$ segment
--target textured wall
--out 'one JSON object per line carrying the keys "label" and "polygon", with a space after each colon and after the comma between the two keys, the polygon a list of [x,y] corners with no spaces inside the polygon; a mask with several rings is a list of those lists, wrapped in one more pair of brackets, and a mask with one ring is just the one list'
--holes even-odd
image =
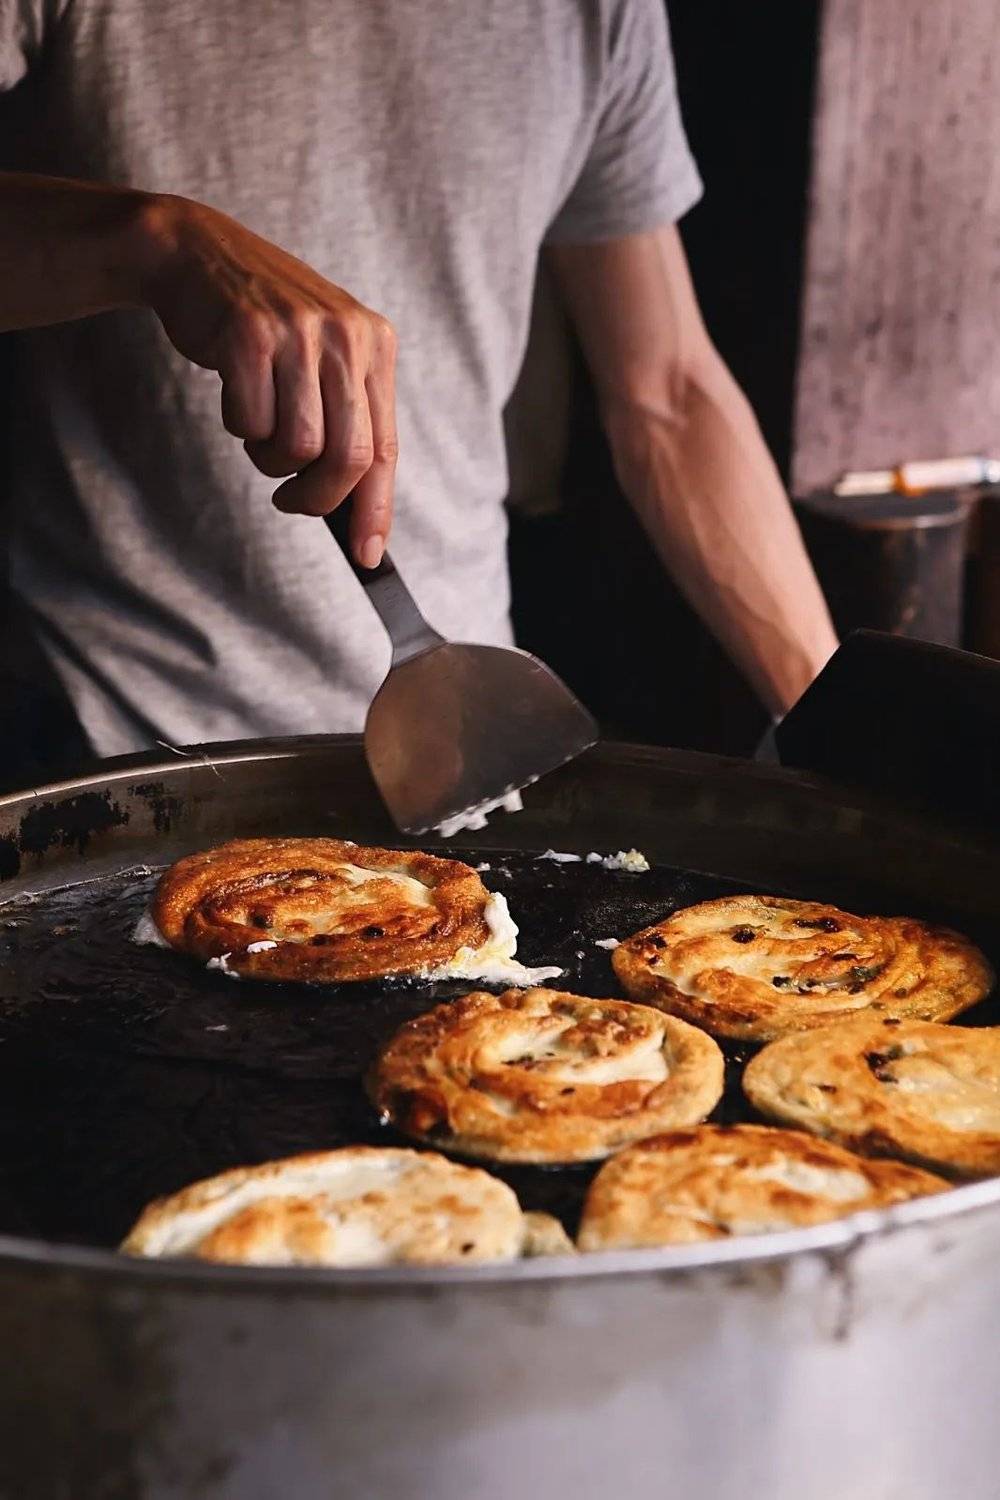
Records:
{"label": "textured wall", "polygon": [[822,31],[792,483],[798,493],[823,484],[847,467],[880,467],[906,457],[930,457],[1000,448],[1000,7],[995,0],[826,0]]}

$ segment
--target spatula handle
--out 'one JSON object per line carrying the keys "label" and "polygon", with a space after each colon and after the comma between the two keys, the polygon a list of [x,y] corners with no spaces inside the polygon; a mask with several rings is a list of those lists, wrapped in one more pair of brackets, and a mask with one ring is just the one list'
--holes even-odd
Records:
{"label": "spatula handle", "polygon": [[375,569],[362,567],[355,559],[350,546],[349,529],[351,496],[323,519],[328,529],[337,542],[389,634],[393,649],[392,666],[396,666],[442,643],[442,638],[425,620],[387,552]]}

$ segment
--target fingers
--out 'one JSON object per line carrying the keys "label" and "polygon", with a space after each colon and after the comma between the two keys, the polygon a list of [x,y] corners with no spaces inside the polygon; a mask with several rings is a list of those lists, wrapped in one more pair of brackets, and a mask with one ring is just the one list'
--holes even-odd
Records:
{"label": "fingers", "polygon": [[223,379],[223,416],[227,430],[242,438],[248,455],[259,471],[275,479],[288,476],[273,497],[280,511],[318,516],[330,512],[354,490],[351,519],[352,552],[363,566],[375,567],[382,557],[390,529],[397,450],[395,407],[395,334],[386,320],[350,300],[344,307],[283,309],[280,318],[252,313],[237,319],[218,367]]}
{"label": "fingers", "polygon": [[397,450],[394,379],[395,337],[389,323],[370,314],[365,340],[353,340],[345,354],[342,348],[327,351],[319,369],[325,441],[321,456],[279,488],[273,500],[279,510],[320,516],[335,508],[353,491],[351,526],[352,551],[362,566],[373,567],[380,561],[390,529]]}
{"label": "fingers", "polygon": [[352,551],[362,566],[373,568],[380,562],[391,528],[395,474],[398,451],[396,423],[393,360],[376,366],[366,382],[372,434],[372,464],[355,487],[350,526]]}
{"label": "fingers", "polygon": [[323,453],[325,445],[325,424],[319,373],[319,341],[317,329],[305,328],[291,331],[273,362],[273,384],[275,396],[274,430],[264,441],[253,441],[245,444],[248,455],[259,470],[270,477],[278,478],[297,473],[313,462]]}
{"label": "fingers", "polygon": [[262,441],[271,437],[275,424],[275,393],[272,366],[273,347],[267,329],[263,324],[247,318],[224,366],[220,371],[222,379],[222,416],[224,425],[231,434],[252,442]]}
{"label": "fingers", "polygon": [[320,516],[336,508],[351,492],[366,473],[372,462],[372,437],[370,413],[364,386],[346,388],[341,374],[332,374],[327,366],[321,372],[326,438],[324,451],[316,461],[279,487],[273,498],[275,506],[283,512]]}

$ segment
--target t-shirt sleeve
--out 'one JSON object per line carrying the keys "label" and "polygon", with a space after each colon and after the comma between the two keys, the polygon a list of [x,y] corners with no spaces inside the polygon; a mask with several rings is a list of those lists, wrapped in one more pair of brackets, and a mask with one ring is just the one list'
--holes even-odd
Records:
{"label": "t-shirt sleeve", "polygon": [[585,242],[612,239],[676,222],[701,196],[702,184],[687,141],[681,117],[664,0],[617,0],[610,17],[595,134],[581,171],[545,237],[550,242]]}
{"label": "t-shirt sleeve", "polygon": [[0,0],[0,93],[13,88],[26,74],[40,55],[50,25],[54,24],[68,0]]}

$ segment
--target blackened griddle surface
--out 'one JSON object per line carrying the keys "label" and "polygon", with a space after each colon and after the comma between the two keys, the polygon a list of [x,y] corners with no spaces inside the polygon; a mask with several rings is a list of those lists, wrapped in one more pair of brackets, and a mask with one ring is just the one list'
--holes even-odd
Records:
{"label": "blackened griddle surface", "polygon": [[[134,944],[130,937],[158,874],[143,867],[0,906],[0,1231],[99,1246],[116,1245],[147,1201],[226,1168],[309,1150],[356,1144],[405,1144],[402,1138],[380,1125],[363,1089],[363,1075],[382,1044],[401,1022],[475,985],[387,982],[317,987],[232,980],[172,951]],[[746,889],[744,884],[656,865],[643,875],[609,871],[596,864],[555,862],[532,855],[449,851],[473,864],[488,859],[483,882],[506,895],[521,930],[519,957],[528,964],[556,964],[566,970],[557,987],[598,997],[622,995],[606,951],[595,940],[624,936],[686,905]],[[516,1190],[524,1207],[557,1213],[572,1233],[594,1165],[564,1168],[489,1166]],[[727,1090],[712,1119],[753,1119],[739,1089],[739,1074],[750,1048],[733,1047],[727,1054]],[[996,1002],[977,1007],[976,1021],[996,1022]]]}

